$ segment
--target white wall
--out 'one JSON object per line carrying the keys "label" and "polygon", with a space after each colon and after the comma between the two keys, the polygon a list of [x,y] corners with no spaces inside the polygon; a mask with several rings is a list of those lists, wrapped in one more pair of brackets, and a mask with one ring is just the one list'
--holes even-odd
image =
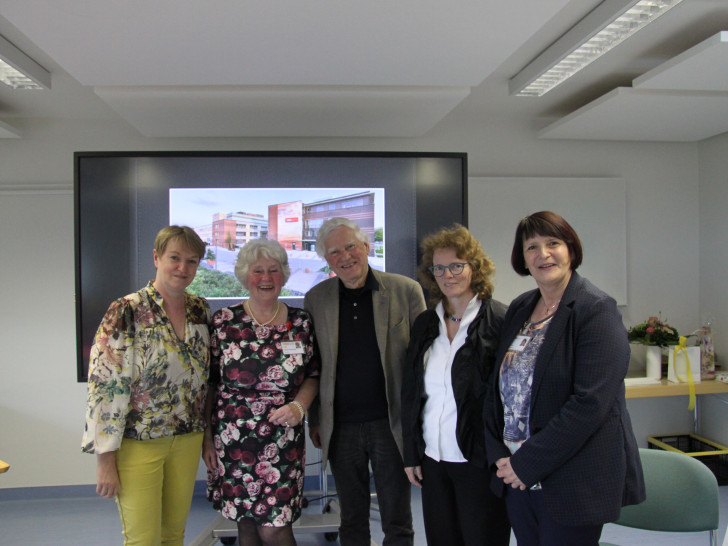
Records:
{"label": "white wall", "polygon": [[[537,141],[533,130],[496,119],[488,126],[470,125],[467,115],[451,116],[425,138],[402,140],[343,139],[279,140],[191,139],[165,140],[140,138],[122,122],[94,123],[82,121],[33,121],[23,128],[28,136],[21,140],[0,140],[0,295],[4,311],[0,317],[0,458],[12,464],[11,470],[0,479],[0,488],[94,483],[94,457],[80,453],[86,386],[75,382],[75,339],[73,250],[72,153],[79,150],[207,150],[211,149],[382,150],[468,152],[470,176],[532,176],[621,177],[627,181],[627,253],[629,305],[622,310],[628,326],[660,311],[680,330],[696,329],[700,316],[699,247],[699,178],[698,146],[693,144],[665,144]],[[644,446],[646,434],[689,430],[691,419],[686,399],[629,402],[639,442]],[[17,193],[2,190],[2,185],[56,185],[66,190],[59,193],[35,192]],[[517,219],[487,237],[512,237]],[[601,249],[585,249],[585,260]],[[722,205],[728,205],[728,195],[722,194]],[[511,275],[511,271],[498,271],[497,275]]]}
{"label": "white wall", "polygon": [[[723,370],[727,369],[728,353],[728,238],[726,234],[725,219],[728,209],[728,135],[723,135],[701,143],[699,148],[700,182],[700,301],[701,313],[714,316],[713,330],[715,347],[718,360],[723,363]],[[726,415],[728,415],[728,395],[712,395],[701,397],[701,433],[707,437],[715,440],[724,445],[728,445],[728,427],[726,427]]]}

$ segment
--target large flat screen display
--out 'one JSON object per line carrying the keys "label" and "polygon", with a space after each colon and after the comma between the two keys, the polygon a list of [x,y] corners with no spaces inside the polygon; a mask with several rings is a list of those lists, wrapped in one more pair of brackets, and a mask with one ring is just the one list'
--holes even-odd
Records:
{"label": "large flat screen display", "polygon": [[368,234],[372,242],[369,260],[371,267],[415,278],[419,255],[418,243],[426,234],[457,221],[467,226],[467,156],[455,153],[233,152],[81,152],[75,153],[75,197],[77,380],[87,381],[89,349],[99,322],[112,300],[139,289],[155,276],[152,251],[155,234],[168,224],[186,225],[196,230],[208,247],[190,291],[207,298],[213,311],[244,299],[248,295],[233,274],[237,253],[246,242],[260,237],[278,240],[288,251],[291,275],[280,298],[288,304],[300,307],[306,290],[332,275],[325,261],[316,254],[316,237],[319,226],[328,218],[342,216],[352,219]]}

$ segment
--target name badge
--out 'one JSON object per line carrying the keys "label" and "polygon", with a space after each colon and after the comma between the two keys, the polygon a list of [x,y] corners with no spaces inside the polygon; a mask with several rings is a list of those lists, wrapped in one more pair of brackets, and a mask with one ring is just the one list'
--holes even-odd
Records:
{"label": "name badge", "polygon": [[282,350],[285,355],[304,354],[304,347],[302,341],[282,341],[281,344]]}
{"label": "name badge", "polygon": [[517,335],[510,346],[508,350],[511,351],[522,352],[525,348],[531,339],[531,337],[526,335]]}

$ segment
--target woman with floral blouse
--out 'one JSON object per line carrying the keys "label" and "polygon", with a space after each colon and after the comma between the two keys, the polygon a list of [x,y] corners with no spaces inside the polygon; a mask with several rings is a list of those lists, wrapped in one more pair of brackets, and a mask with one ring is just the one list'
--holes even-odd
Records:
{"label": "woman with floral blouse", "polygon": [[248,300],[216,312],[212,317],[210,392],[207,407],[210,423],[205,435],[203,457],[208,469],[208,498],[224,517],[237,522],[239,541],[242,546],[253,545],[291,546],[296,544],[291,525],[300,517],[304,476],[304,415],[318,391],[319,364],[314,355],[314,339],[311,319],[306,311],[286,306],[279,301],[281,290],[290,275],[286,251],[277,241],[256,240],[246,244],[239,252],[235,273],[241,283],[251,294]]}
{"label": "woman with floral blouse", "polygon": [[97,454],[97,493],[104,498],[117,498],[125,544],[146,544],[183,545],[187,517],[190,507],[205,425],[204,408],[209,370],[209,333],[210,311],[206,301],[185,291],[194,278],[206,246],[193,230],[184,226],[170,226],[161,230],[156,238],[153,252],[156,277],[140,290],[114,301],[102,319],[91,350],[88,381],[88,405],[82,451]]}

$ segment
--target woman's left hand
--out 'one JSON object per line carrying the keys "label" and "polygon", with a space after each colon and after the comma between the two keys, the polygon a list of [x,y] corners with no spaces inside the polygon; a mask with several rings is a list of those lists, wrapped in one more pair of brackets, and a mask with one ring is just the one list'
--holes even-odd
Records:
{"label": "woman's left hand", "polygon": [[214,442],[211,433],[205,430],[205,434],[203,440],[202,454],[202,458],[207,468],[210,472],[214,472],[217,468],[217,456],[216,451],[214,447]]}
{"label": "woman's left hand", "polygon": [[270,414],[269,421],[273,424],[281,426],[290,427],[296,426],[302,422],[303,416],[295,404],[289,403],[277,409]]}
{"label": "woman's left hand", "polygon": [[496,461],[497,470],[496,475],[500,478],[502,478],[505,484],[509,484],[514,489],[518,488],[521,490],[525,490],[526,488],[525,484],[521,481],[515,473],[510,463],[510,457],[506,458],[502,458]]}

